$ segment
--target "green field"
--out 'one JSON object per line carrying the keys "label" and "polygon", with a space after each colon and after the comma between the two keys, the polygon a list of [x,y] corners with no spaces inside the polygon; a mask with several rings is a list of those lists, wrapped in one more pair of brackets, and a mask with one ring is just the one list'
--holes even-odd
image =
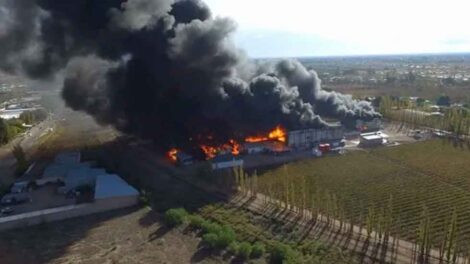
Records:
{"label": "green field", "polygon": [[423,208],[427,208],[431,226],[430,233],[433,246],[437,247],[442,243],[444,234],[448,232],[452,214],[456,210],[458,216],[457,221],[458,233],[457,237],[459,250],[468,252],[470,237],[470,152],[467,146],[456,146],[448,141],[435,140],[420,143],[363,151],[359,151],[340,156],[333,156],[302,161],[266,171],[259,175],[259,188],[261,192],[296,205],[313,209],[318,208],[323,214],[328,213],[337,217],[345,216],[344,218],[357,224],[363,223],[372,207],[376,219],[391,215],[391,233],[398,233],[401,238],[416,240],[423,213]]}

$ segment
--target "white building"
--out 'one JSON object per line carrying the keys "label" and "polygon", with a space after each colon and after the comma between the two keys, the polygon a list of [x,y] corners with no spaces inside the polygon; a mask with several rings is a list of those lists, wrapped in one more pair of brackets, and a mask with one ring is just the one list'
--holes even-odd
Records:
{"label": "white building", "polygon": [[389,136],[386,134],[380,131],[377,132],[365,133],[364,133],[360,135],[360,145],[364,147],[370,147],[379,146],[384,144],[388,142],[388,140]]}
{"label": "white building", "polygon": [[138,202],[139,192],[118,176],[113,174],[102,174],[104,175],[99,175],[96,179],[94,199],[94,203],[105,208],[109,210],[131,206],[136,205]]}
{"label": "white building", "polygon": [[291,148],[296,149],[313,147],[317,144],[325,142],[329,142],[337,140],[338,141],[344,139],[344,129],[340,124],[335,126],[330,126],[326,128],[316,129],[308,129],[292,131],[288,131],[288,147]]}
{"label": "white building", "polygon": [[18,108],[10,109],[6,108],[8,109],[0,110],[0,118],[7,120],[12,119],[18,119],[22,113],[29,111],[33,111],[38,109],[36,108]]}

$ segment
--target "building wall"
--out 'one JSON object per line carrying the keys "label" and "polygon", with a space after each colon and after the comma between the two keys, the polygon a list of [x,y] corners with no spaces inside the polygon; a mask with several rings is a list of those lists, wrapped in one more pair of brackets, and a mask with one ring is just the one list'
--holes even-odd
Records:
{"label": "building wall", "polygon": [[360,141],[360,145],[366,147],[378,146],[383,144],[383,138],[377,139],[368,140],[361,137]]}
{"label": "building wall", "polygon": [[250,154],[257,154],[262,152],[266,149],[263,147],[258,146],[256,147],[250,147],[246,149],[247,153]]}
{"label": "building wall", "polygon": [[34,225],[68,219],[112,210],[116,209],[129,207],[138,204],[138,196],[128,196],[126,197],[120,197],[98,200],[92,203],[73,205],[48,209],[0,218],[0,231],[17,228],[21,228]]}
{"label": "building wall", "polygon": [[243,166],[243,160],[239,160],[235,159],[233,160],[228,161],[224,162],[220,162],[214,163],[213,162],[212,167],[214,170],[228,168],[234,167]]}
{"label": "building wall", "polygon": [[332,141],[335,140],[339,140],[343,139],[344,135],[344,131],[343,127],[331,127],[333,128],[315,129],[307,129],[303,130],[291,131],[288,134],[288,146],[292,148],[304,148],[311,147],[315,144]]}

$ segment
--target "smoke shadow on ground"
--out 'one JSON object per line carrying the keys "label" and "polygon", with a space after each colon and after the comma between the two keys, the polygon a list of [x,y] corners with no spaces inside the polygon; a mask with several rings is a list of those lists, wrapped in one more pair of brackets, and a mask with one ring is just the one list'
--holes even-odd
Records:
{"label": "smoke shadow on ground", "polygon": [[149,235],[149,237],[148,241],[153,241],[157,239],[159,239],[165,236],[171,229],[169,227],[165,226],[160,226],[157,230]]}
{"label": "smoke shadow on ground", "polygon": [[214,254],[212,250],[208,248],[203,246],[201,242],[198,249],[191,258],[191,263],[199,263],[203,261]]}
{"label": "smoke shadow on ground", "polygon": [[[5,264],[12,264],[16,263],[27,264],[40,264],[53,262],[65,256],[71,247],[78,242],[88,237],[97,228],[101,226],[106,222],[133,214],[140,210],[140,206],[134,206],[134,207],[82,217],[75,218],[51,223],[44,223],[36,226],[5,231],[3,231],[0,237],[0,243],[1,247],[0,256],[0,263]],[[91,252],[82,252],[84,257]]]}
{"label": "smoke shadow on ground", "polygon": [[147,213],[139,219],[139,224],[144,227],[147,227],[152,225],[161,220],[160,218],[159,220],[159,216],[156,212],[152,211],[150,211]]}

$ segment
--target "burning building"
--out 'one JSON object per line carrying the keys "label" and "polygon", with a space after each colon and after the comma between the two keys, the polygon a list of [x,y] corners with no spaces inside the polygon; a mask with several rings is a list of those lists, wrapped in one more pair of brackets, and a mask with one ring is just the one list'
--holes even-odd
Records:
{"label": "burning building", "polygon": [[[243,141],[243,135],[255,135],[260,131],[266,131],[280,124],[289,130],[296,131],[308,128],[335,130],[321,117],[329,117],[341,120],[371,119],[378,116],[369,102],[354,100],[351,96],[324,90],[315,71],[307,69],[298,61],[289,59],[266,63],[259,63],[248,59],[244,53],[234,45],[231,38],[237,26],[230,19],[212,16],[210,9],[201,0],[80,0],[68,1],[46,0],[2,0],[0,6],[0,69],[11,74],[17,74],[33,80],[49,81],[62,85],[62,97],[70,108],[90,114],[101,124],[110,124],[126,134],[131,134],[143,139],[152,139],[164,152],[175,146],[186,151],[201,146],[207,158],[212,158],[229,147],[234,156],[239,151],[234,143]],[[272,135],[277,141],[296,146],[316,142],[318,132],[294,132],[284,138]]]}
{"label": "burning building", "polygon": [[245,138],[245,143],[243,144],[243,148],[244,152],[249,154],[264,153],[271,153],[278,154],[290,151],[286,144],[287,142],[287,132],[285,128],[281,125],[277,125],[274,129],[265,134],[259,134],[255,136],[249,136]]}

